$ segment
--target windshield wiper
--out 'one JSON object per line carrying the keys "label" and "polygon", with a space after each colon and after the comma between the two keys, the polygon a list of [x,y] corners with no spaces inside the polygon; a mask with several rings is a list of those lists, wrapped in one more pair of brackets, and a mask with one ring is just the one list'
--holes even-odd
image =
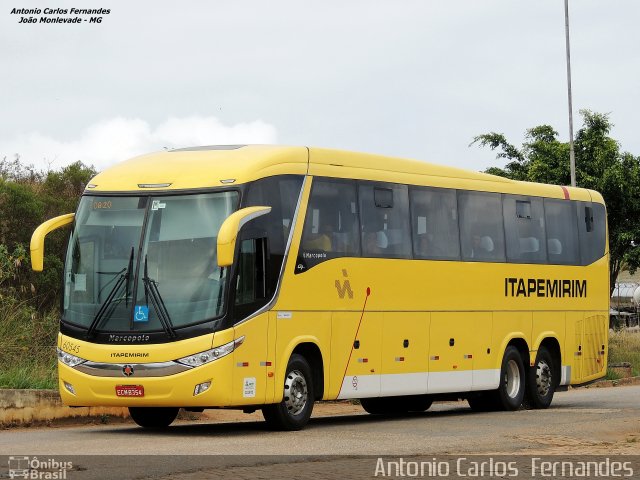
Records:
{"label": "windshield wiper", "polygon": [[126,282],[125,296],[125,300],[128,304],[129,285],[133,262],[134,249],[132,246],[128,266],[117,273],[121,275],[116,283],[109,292],[108,296],[101,306],[89,327],[87,331],[87,337],[90,338],[94,336],[96,329],[104,318],[109,318],[115,307],[108,310],[122,285]]}
{"label": "windshield wiper", "polygon": [[143,283],[145,288],[145,296],[151,299],[151,302],[157,314],[163,328],[169,337],[170,338],[176,338],[177,335],[168,311],[164,303],[155,280],[151,279],[148,275],[147,257],[145,254]]}

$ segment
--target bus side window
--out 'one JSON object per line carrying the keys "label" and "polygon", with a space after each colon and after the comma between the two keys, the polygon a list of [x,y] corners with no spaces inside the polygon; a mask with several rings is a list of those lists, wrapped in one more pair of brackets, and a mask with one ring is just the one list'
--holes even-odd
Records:
{"label": "bus side window", "polygon": [[313,183],[306,214],[296,269],[296,273],[301,273],[322,262],[333,258],[360,255],[360,245],[358,236],[359,228],[356,189],[354,182],[345,180],[316,178]]}
{"label": "bus side window", "polygon": [[458,200],[462,256],[463,260],[470,261],[505,262],[504,233],[501,195],[492,193],[465,191],[458,191]]}
{"label": "bus side window", "polygon": [[514,263],[547,263],[547,253],[544,224],[544,209],[542,199],[534,197],[520,197],[513,195],[504,195],[503,202],[503,208],[506,239],[507,261]]}
{"label": "bus side window", "polygon": [[456,191],[451,189],[410,187],[411,220],[414,254],[415,258],[430,259],[456,260],[460,258],[460,248],[457,213],[457,206]]}
{"label": "bus side window", "polygon": [[362,240],[363,256],[374,257],[403,258],[411,258],[412,254],[410,238],[408,187],[404,185],[390,184],[375,184],[371,182],[362,182],[359,186],[359,194],[362,228]]}
{"label": "bus side window", "polygon": [[601,258],[604,254],[606,227],[606,218],[605,209],[602,204],[587,202],[578,202],[578,227],[580,244],[581,258],[582,265],[588,265]]}
{"label": "bus side window", "polygon": [[576,202],[566,200],[544,199],[545,220],[548,252],[548,260],[550,264],[562,264],[577,265],[579,262],[579,252],[577,224]]}

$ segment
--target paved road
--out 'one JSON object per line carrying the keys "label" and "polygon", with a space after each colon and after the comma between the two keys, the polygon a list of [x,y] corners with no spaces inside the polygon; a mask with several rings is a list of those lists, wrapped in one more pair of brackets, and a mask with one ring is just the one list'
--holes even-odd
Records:
{"label": "paved road", "polygon": [[[112,455],[108,457],[86,459],[87,470],[73,473],[82,478],[139,478],[183,474],[185,479],[206,477],[207,467],[212,458],[194,457],[160,457],[156,455],[236,455],[216,458],[216,466],[232,465],[236,468],[250,468],[257,466],[290,461],[276,456],[295,455],[306,465],[322,465],[322,455],[358,456],[378,455],[411,457],[422,455],[433,456],[469,454],[545,454],[552,453],[575,454],[640,454],[640,385],[616,388],[580,389],[557,394],[551,409],[511,412],[473,413],[464,402],[436,404],[428,412],[400,417],[383,418],[355,412],[340,416],[313,418],[307,428],[300,432],[268,432],[263,422],[254,421],[227,423],[178,423],[165,432],[149,432],[128,424],[120,425],[16,429],[0,431],[0,455],[36,455],[40,458],[70,455]],[[138,457],[112,457],[115,455],[138,455]],[[109,471],[109,476],[90,476]]]}

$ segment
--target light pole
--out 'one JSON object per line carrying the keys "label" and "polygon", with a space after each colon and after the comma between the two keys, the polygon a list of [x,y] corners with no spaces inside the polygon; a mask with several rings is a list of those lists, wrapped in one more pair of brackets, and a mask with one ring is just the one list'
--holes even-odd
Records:
{"label": "light pole", "polygon": [[573,118],[572,100],[571,79],[570,54],[569,25],[569,17],[568,0],[564,0],[565,14],[566,63],[567,73],[568,102],[569,114],[569,127],[570,159],[571,186],[576,187],[575,157],[574,149]]}

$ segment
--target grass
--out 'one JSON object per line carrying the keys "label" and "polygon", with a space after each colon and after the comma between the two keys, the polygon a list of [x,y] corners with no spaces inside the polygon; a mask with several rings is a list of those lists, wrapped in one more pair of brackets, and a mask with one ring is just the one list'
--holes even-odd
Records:
{"label": "grass", "polygon": [[56,354],[55,349],[58,327],[58,315],[55,309],[45,313],[38,313],[33,305],[25,301],[19,301],[9,296],[0,296],[0,388],[20,388],[53,389],[57,388]]}
{"label": "grass", "polygon": [[640,376],[640,333],[636,332],[622,331],[611,331],[609,338],[609,364],[627,362],[631,364],[633,376]]}

